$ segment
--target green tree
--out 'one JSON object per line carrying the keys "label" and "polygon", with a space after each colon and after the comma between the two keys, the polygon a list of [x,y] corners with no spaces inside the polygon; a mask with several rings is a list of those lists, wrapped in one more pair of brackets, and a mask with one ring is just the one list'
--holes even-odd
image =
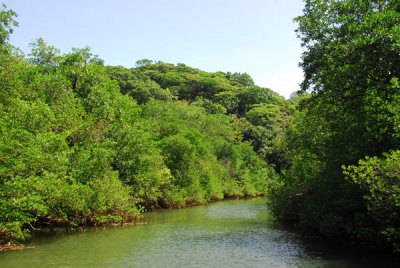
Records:
{"label": "green tree", "polygon": [[245,73],[236,73],[238,72],[232,73],[228,72],[227,74],[226,72],[226,77],[230,80],[237,82],[243,86],[246,87],[250,87],[255,86],[255,84],[253,80],[249,74]]}
{"label": "green tree", "polygon": [[59,64],[59,59],[60,50],[56,48],[45,43],[44,39],[40,38],[34,42],[30,44],[31,48],[31,53],[29,54],[30,58],[29,61],[33,64],[39,66],[43,68],[48,72],[48,68]]}
{"label": "green tree", "polygon": [[13,28],[18,26],[18,22],[14,19],[17,15],[17,13],[11,9],[7,9],[7,6],[3,3],[2,3],[0,11],[0,45],[2,45],[6,43],[9,39],[10,34],[14,33],[13,32]]}
{"label": "green tree", "polygon": [[91,52],[90,48],[74,48],[71,52],[64,54],[40,38],[31,44],[31,53],[26,57],[5,43],[12,30],[14,13],[3,8],[0,14],[3,39],[0,52],[0,244],[22,241],[27,238],[32,230],[45,226],[51,229],[62,227],[66,229],[137,220],[140,216],[138,206],[148,209],[163,207],[179,207],[201,204],[226,197],[253,196],[264,194],[270,181],[275,179],[276,173],[256,154],[249,142],[243,142],[243,131],[253,126],[249,121],[237,114],[239,102],[253,111],[246,115],[255,124],[272,125],[277,128],[280,121],[270,113],[262,113],[262,104],[269,109],[268,103],[280,99],[272,91],[259,89],[272,98],[256,97],[252,103],[246,104],[242,92],[254,90],[253,80],[246,74],[233,74],[229,80],[223,72],[209,73],[181,64],[176,65],[142,60],[137,68],[127,69],[122,67],[104,66],[104,62]]}
{"label": "green tree", "polygon": [[153,61],[149,59],[140,59],[142,60],[137,60],[136,63],[136,67],[140,67],[148,65],[153,63]]}
{"label": "green tree", "polygon": [[364,1],[348,0],[346,1],[306,1],[304,15],[296,19],[299,24],[298,33],[306,50],[303,55],[302,65],[305,75],[305,79],[302,85],[303,90],[311,90],[318,94],[318,98],[331,107],[331,118],[339,113],[355,115],[354,128],[359,128],[360,138],[365,140],[366,153],[373,155],[386,151],[399,144],[395,112],[399,108],[393,108],[398,97],[398,91],[391,83],[400,77],[399,58],[400,45],[399,25],[400,21],[399,5],[397,1]]}
{"label": "green tree", "polygon": [[[353,165],[367,156],[379,156],[392,150],[398,150],[400,143],[398,128],[399,94],[398,76],[400,78],[400,37],[399,33],[400,13],[400,5],[398,1],[345,0],[341,1],[322,0],[306,0],[304,14],[296,19],[299,24],[297,31],[304,48],[301,65],[306,76],[301,89],[312,94],[296,104],[300,110],[296,115],[294,123],[287,132],[287,149],[290,153],[290,166],[277,189],[271,193],[272,207],[281,219],[297,223],[304,227],[326,235],[340,237],[360,242],[371,247],[379,247],[384,234],[378,234],[384,225],[377,224],[372,219],[376,218],[370,204],[370,194],[366,193],[365,186],[373,178],[380,182],[383,190],[388,177],[366,169],[382,166],[384,173],[387,164],[384,160],[377,162],[372,161],[360,162],[360,167],[348,168],[348,175],[355,184],[344,178],[341,165]],[[383,214],[391,215],[398,213],[396,206],[390,206]],[[393,203],[392,197],[382,195],[382,202]],[[386,236],[387,241],[398,239],[396,232]],[[395,200],[398,193],[393,191]],[[390,223],[385,227],[395,226]]]}
{"label": "green tree", "polygon": [[371,233],[376,232],[375,236],[381,237],[385,237],[390,243],[396,251],[400,252],[400,216],[398,212],[400,208],[400,151],[394,151],[384,154],[382,158],[374,157],[369,157],[359,161],[358,165],[346,167],[344,172],[348,179],[359,185],[363,192],[363,196],[367,204],[370,218],[368,219],[374,222],[376,230],[371,230]]}

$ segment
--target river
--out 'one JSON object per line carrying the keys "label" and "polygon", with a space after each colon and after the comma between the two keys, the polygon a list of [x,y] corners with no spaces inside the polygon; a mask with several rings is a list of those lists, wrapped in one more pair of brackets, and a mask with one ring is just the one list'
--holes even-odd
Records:
{"label": "river", "polygon": [[359,254],[347,249],[324,245],[323,243],[314,241],[305,241],[300,235],[275,225],[263,199],[252,199],[254,200],[224,201],[205,206],[175,210],[165,210],[146,214],[147,224],[118,228],[92,229],[77,233],[34,238],[29,244],[32,248],[19,251],[0,252],[0,267],[156,267],[398,267],[398,259]]}

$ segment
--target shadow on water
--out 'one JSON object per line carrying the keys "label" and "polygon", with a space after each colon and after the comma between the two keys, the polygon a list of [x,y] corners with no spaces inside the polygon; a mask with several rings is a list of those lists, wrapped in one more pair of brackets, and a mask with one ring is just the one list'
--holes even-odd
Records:
{"label": "shadow on water", "polygon": [[30,244],[36,248],[15,252],[0,253],[0,267],[398,267],[399,259],[394,257],[369,255],[335,245],[328,244],[324,241],[307,238],[276,224],[268,211],[263,199],[250,200],[226,201],[205,206],[176,210],[168,210],[146,213],[145,218],[149,223],[141,225],[121,228],[107,228],[102,230],[90,229],[72,234],[47,235],[35,237]]}

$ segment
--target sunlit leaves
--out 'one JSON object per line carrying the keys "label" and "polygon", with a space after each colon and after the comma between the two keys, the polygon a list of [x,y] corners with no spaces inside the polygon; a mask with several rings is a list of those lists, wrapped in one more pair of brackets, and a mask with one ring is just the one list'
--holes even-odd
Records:
{"label": "sunlit leaves", "polygon": [[[138,206],[148,209],[163,207],[181,207],[200,204],[226,197],[257,196],[266,192],[268,180],[275,179],[276,173],[254,151],[250,144],[242,141],[243,133],[251,124],[237,112],[265,102],[283,103],[281,98],[269,90],[256,87],[248,74],[207,73],[181,64],[175,65],[147,60],[137,61],[137,68],[129,69],[107,66],[88,47],[76,49],[64,55],[40,38],[30,45],[32,49],[28,59],[6,46],[0,48],[0,132],[2,136],[0,143],[0,244],[27,238],[30,230],[44,226],[71,228],[83,228],[87,226],[136,220],[139,212]],[[269,122],[278,128],[279,120],[270,113],[262,115],[254,112],[248,115],[254,123],[258,120],[265,125]],[[7,13],[3,20],[10,24],[13,13]],[[0,24],[6,31],[11,32],[6,24]],[[252,97],[251,104],[245,103],[248,96]]]}
{"label": "sunlit leaves", "polygon": [[0,45],[2,45],[7,41],[8,41],[9,37],[13,32],[13,28],[19,25],[15,18],[17,15],[15,11],[8,9],[4,3],[1,4],[0,15]]}

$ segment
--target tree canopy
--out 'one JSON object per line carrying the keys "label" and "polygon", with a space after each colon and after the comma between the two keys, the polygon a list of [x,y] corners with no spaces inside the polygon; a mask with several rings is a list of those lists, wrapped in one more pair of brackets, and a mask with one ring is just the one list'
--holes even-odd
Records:
{"label": "tree canopy", "polygon": [[[265,161],[265,155],[254,151],[253,137],[245,138],[244,133],[253,126],[240,111],[250,109],[252,105],[273,102],[282,106],[282,111],[286,111],[284,99],[271,91],[255,86],[248,74],[207,73],[181,64],[176,65],[148,60],[139,60],[136,68],[129,69],[119,66],[105,66],[103,61],[91,52],[90,47],[76,48],[65,54],[41,38],[31,43],[31,52],[25,57],[8,43],[8,37],[16,23],[14,19],[15,13],[4,6],[0,12],[1,28],[0,59],[0,130],[2,138],[0,142],[0,244],[22,241],[28,237],[31,231],[41,228],[83,228],[89,226],[140,220],[141,211],[164,207],[181,207],[201,204],[229,197],[250,197],[266,194],[269,180],[274,180],[277,175],[274,168]],[[242,100],[248,91],[262,91],[270,97],[254,99],[251,105]],[[231,100],[222,99],[223,94],[232,96]],[[268,127],[279,122],[271,121]]]}
{"label": "tree canopy", "polygon": [[7,42],[17,22],[16,13],[3,5],[0,11],[0,198],[0,244],[22,242],[37,228],[84,228],[88,226],[138,221],[145,210],[199,205],[229,197],[250,197],[266,195],[272,211],[281,222],[293,224],[306,231],[376,249],[400,251],[400,92],[400,2],[375,0],[305,0],[304,14],[294,19],[298,24],[297,34],[304,48],[301,65],[306,75],[300,90],[287,100],[271,90],[256,85],[248,73],[206,72],[181,63],[173,64],[147,59],[137,60],[135,68],[108,65],[88,48],[74,48],[66,54],[39,38],[31,44],[31,52],[26,56]]}
{"label": "tree canopy", "polygon": [[[305,74],[305,79],[302,84],[302,91],[312,93],[300,98],[294,122],[286,132],[286,147],[289,152],[289,168],[282,179],[281,186],[272,193],[272,206],[279,217],[283,220],[296,223],[330,237],[335,236],[381,249],[390,244],[395,250],[399,250],[399,209],[397,188],[400,181],[397,153],[400,143],[399,128],[400,100],[398,80],[400,76],[400,3],[396,1],[344,0],[340,1],[320,0],[306,0],[303,15],[295,19],[299,24],[297,32],[304,48],[301,65]],[[379,206],[385,202],[385,209]]]}

